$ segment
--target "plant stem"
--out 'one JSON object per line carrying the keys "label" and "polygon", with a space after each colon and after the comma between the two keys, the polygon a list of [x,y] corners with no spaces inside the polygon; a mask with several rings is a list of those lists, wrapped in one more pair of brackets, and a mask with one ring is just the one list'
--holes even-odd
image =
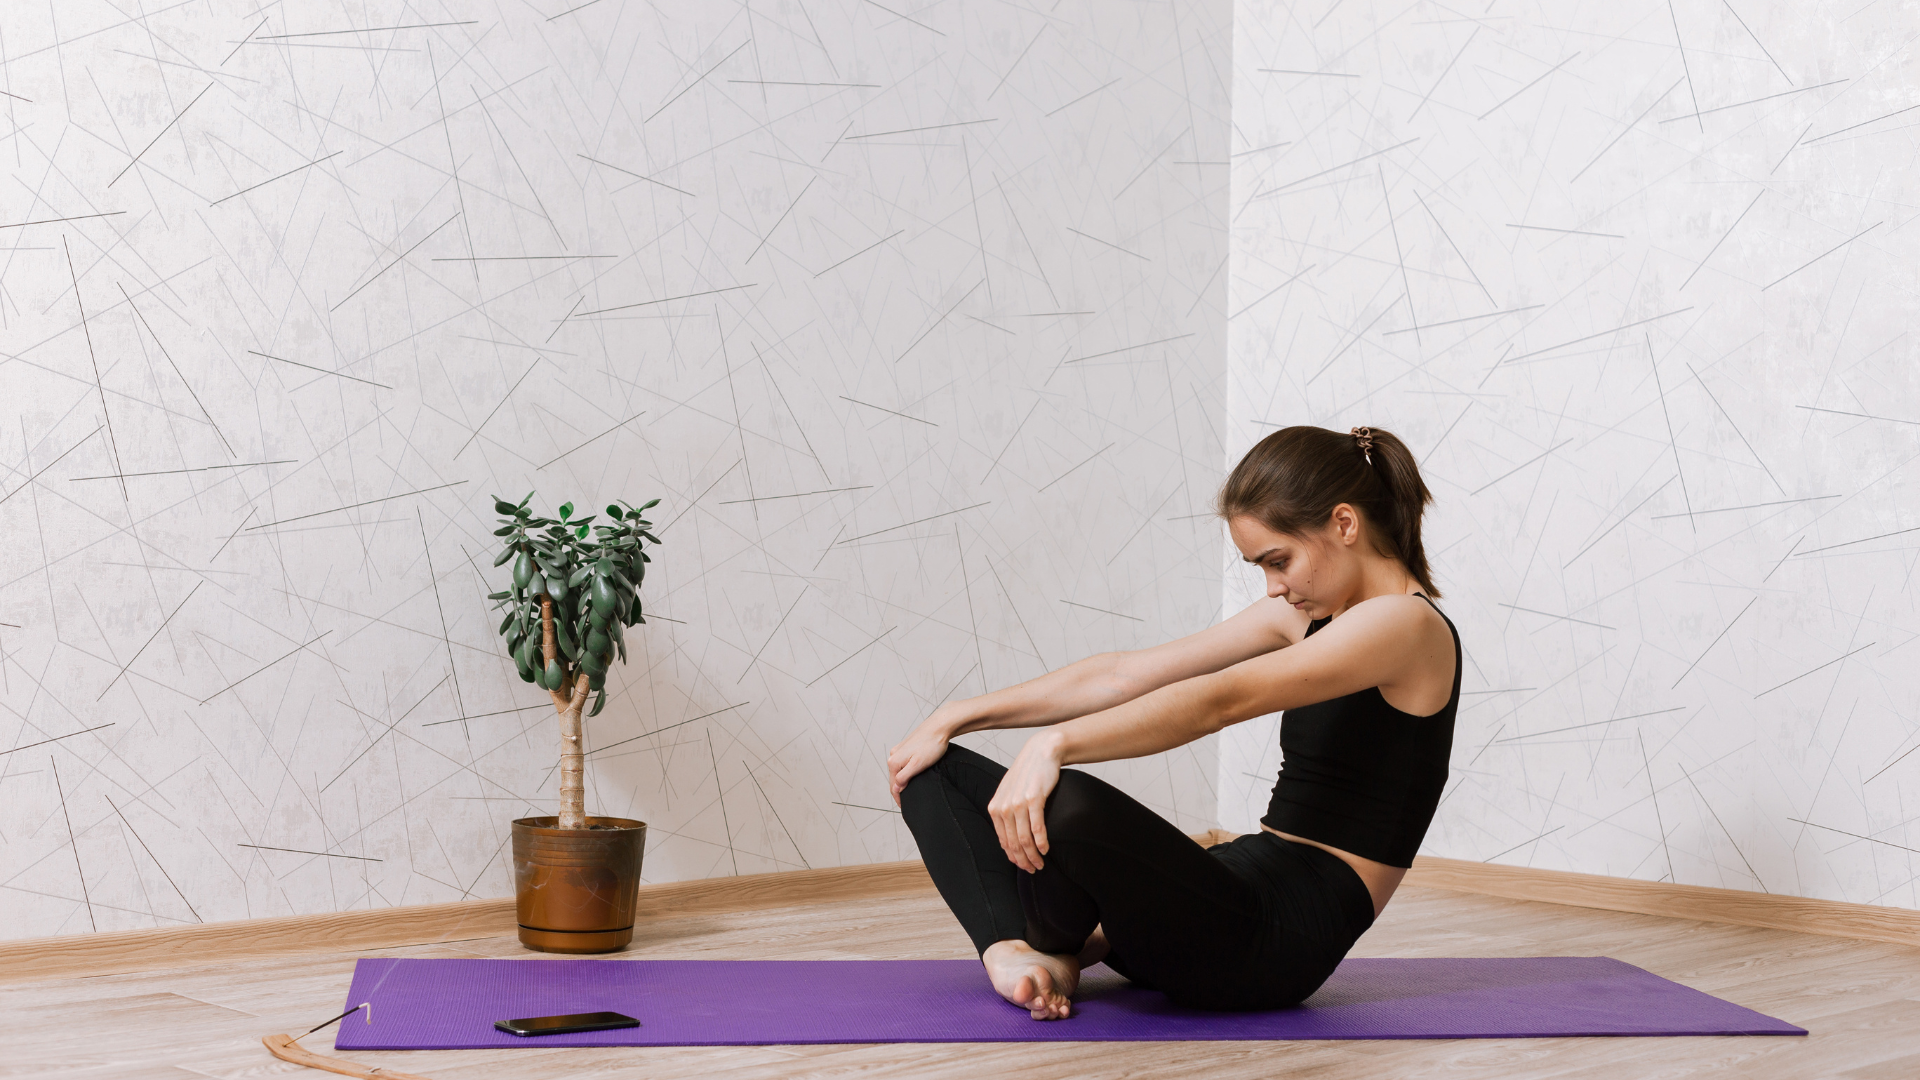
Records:
{"label": "plant stem", "polygon": [[[560,719],[563,745],[560,766],[560,805],[556,826],[561,829],[584,829],[588,827],[584,807],[584,758],[582,750],[582,711],[589,693],[587,673],[575,666],[570,668],[562,661],[563,686],[571,685],[571,693],[555,690],[550,692]],[[558,661],[551,596],[541,596],[543,660],[550,662]]]}

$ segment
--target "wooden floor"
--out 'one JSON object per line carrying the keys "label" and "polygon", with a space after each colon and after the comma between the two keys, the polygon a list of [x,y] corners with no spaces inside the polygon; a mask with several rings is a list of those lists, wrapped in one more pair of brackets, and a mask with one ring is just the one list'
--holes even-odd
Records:
{"label": "wooden floor", "polygon": [[[1353,951],[1358,956],[1608,955],[1809,1029],[1810,1037],[1733,1037],[1020,1044],[927,1044],[366,1052],[350,1055],[360,1061],[443,1080],[627,1077],[750,1080],[798,1077],[1075,1077],[1338,1078],[1600,1077],[1920,1077],[1920,948],[1536,903],[1407,886]],[[271,1059],[258,1040],[271,1032],[299,1033],[343,1008],[355,955],[527,957],[510,937],[366,953],[268,959],[151,973],[39,982],[0,989],[0,1077],[125,1080],[325,1075]],[[972,958],[972,948],[935,893],[657,920],[625,957],[723,959]],[[323,1053],[332,1049],[325,1031],[302,1042]]]}

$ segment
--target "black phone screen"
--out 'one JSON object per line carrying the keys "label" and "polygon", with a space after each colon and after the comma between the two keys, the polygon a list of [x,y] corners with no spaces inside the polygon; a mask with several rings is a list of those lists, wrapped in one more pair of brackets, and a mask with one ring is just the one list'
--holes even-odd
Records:
{"label": "black phone screen", "polygon": [[617,1012],[603,1011],[601,1012],[548,1016],[496,1021],[494,1026],[499,1030],[519,1036],[534,1036],[605,1030],[641,1026],[638,1019]]}

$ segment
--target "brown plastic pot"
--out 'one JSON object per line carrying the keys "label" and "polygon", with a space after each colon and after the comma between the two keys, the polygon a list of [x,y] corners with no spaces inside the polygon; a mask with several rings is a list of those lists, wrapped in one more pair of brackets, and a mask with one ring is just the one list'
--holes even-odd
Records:
{"label": "brown plastic pot", "polygon": [[618,951],[631,942],[647,824],[631,819],[589,816],[587,830],[560,829],[554,816],[522,818],[511,822],[519,942],[532,950],[562,953],[594,953]]}

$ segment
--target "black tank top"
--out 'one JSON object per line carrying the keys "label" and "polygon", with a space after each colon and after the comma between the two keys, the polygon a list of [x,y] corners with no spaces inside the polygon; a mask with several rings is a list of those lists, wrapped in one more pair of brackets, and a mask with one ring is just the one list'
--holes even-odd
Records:
{"label": "black tank top", "polygon": [[[1448,776],[1454,722],[1460,698],[1462,654],[1457,628],[1440,612],[1454,638],[1456,669],[1449,700],[1439,712],[1425,717],[1405,713],[1387,703],[1377,687],[1283,712],[1281,724],[1282,767],[1262,824],[1394,867],[1409,868],[1433,817]],[[1325,626],[1330,618],[1311,621],[1308,636]],[[1435,607],[1431,598],[1415,593]]]}

